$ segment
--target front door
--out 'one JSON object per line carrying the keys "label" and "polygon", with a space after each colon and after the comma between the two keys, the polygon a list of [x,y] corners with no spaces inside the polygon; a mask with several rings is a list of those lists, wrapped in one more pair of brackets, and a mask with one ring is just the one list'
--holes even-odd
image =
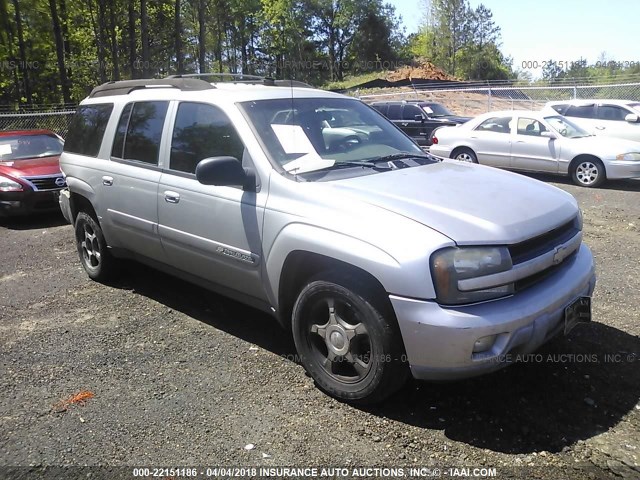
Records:
{"label": "front door", "polygon": [[512,153],[511,168],[522,170],[554,173],[558,172],[559,145],[556,139],[543,136],[541,134],[549,131],[543,123],[533,118],[518,117],[516,126],[517,130],[513,141],[511,151]]}
{"label": "front door", "polygon": [[159,235],[167,256],[167,262],[180,270],[258,299],[266,299],[261,280],[261,266],[262,262],[261,233],[267,192],[250,192],[238,187],[202,185],[195,177],[195,167],[201,159],[218,156],[232,156],[241,161],[247,155],[243,144],[229,119],[220,108],[209,104],[182,101],[178,106],[172,131],[171,144],[167,166],[161,176],[157,199],[159,222]]}

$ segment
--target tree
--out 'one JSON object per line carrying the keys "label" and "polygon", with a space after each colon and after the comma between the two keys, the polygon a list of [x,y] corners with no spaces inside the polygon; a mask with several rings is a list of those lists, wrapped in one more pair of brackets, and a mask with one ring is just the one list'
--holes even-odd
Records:
{"label": "tree", "polygon": [[49,0],[49,4],[56,47],[56,53],[61,89],[62,89],[63,99],[65,104],[71,103],[71,100],[65,63],[64,43],[56,4],[56,0]]}

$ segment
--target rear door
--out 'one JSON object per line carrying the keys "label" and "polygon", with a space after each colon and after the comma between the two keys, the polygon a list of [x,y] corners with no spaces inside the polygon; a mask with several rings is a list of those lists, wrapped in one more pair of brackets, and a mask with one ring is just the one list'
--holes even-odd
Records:
{"label": "rear door", "polygon": [[511,144],[512,140],[511,129],[512,116],[500,116],[488,118],[484,121],[473,130],[469,132],[469,146],[475,151],[478,158],[478,162],[482,164],[505,168],[509,167],[511,163]]}
{"label": "rear door", "polygon": [[111,164],[108,173],[103,172],[100,179],[109,231],[115,236],[116,244],[146,257],[154,259],[162,259],[164,255],[157,231],[158,219],[156,198],[161,171],[159,164],[160,150],[165,147],[167,135],[163,133],[169,101],[142,101],[128,103],[121,113],[111,152]]}
{"label": "rear door", "polygon": [[239,187],[202,185],[195,177],[196,164],[205,158],[220,156],[232,156],[247,164],[250,160],[244,145],[226,114],[219,107],[209,104],[193,102],[180,102],[177,107],[170,134],[171,146],[164,161],[165,169],[161,176],[157,199],[160,238],[167,255],[166,262],[187,273],[259,299],[266,299],[261,280],[260,271],[262,256],[261,238],[262,224],[267,193],[265,188],[259,192],[245,191]]}

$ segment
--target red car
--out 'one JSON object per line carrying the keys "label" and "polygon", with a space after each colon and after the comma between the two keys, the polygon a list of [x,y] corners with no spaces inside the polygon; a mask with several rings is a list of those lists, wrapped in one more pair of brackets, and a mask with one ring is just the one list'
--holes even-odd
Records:
{"label": "red car", "polygon": [[59,157],[62,152],[64,142],[61,137],[49,130],[26,130],[22,131],[0,131],[0,217],[5,216],[23,215],[34,212],[41,212],[59,209],[58,199],[59,191],[67,185],[59,167]]}

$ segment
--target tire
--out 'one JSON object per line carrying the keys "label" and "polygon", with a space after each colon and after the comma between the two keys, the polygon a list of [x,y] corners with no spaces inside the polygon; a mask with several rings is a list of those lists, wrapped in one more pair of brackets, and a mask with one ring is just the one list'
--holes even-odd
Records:
{"label": "tire", "polygon": [[315,381],[319,388],[337,399],[351,403],[366,404],[379,402],[392,394],[403,386],[409,374],[404,348],[398,326],[392,312],[386,312],[391,308],[377,304],[375,292],[353,277],[337,277],[333,275],[324,275],[311,281],[302,289],[293,308],[292,323],[294,341],[303,366]]}
{"label": "tire", "polygon": [[478,163],[477,157],[475,153],[471,149],[465,148],[457,149],[452,156],[455,160],[461,161],[469,163]]}
{"label": "tire", "polygon": [[114,278],[117,272],[117,260],[109,253],[100,225],[92,216],[85,212],[79,212],[76,218],[75,225],[75,235],[77,248],[81,263],[90,278],[95,281],[101,282],[105,282]]}
{"label": "tire", "polygon": [[606,171],[604,165],[599,159],[591,158],[582,158],[584,159],[575,160],[572,164],[571,172],[570,172],[573,182],[577,185],[591,188],[601,186],[606,180]]}

